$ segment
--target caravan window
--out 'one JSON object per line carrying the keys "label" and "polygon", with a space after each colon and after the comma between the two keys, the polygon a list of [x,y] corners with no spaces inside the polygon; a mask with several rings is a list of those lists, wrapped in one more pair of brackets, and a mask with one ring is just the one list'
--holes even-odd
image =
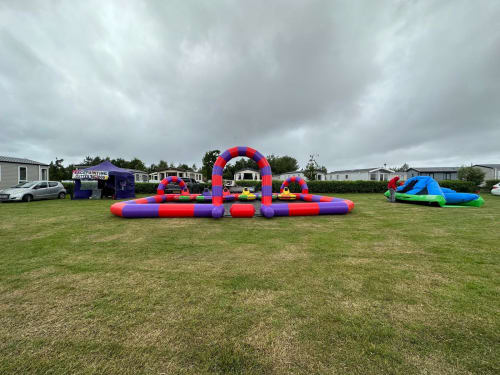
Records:
{"label": "caravan window", "polygon": [[25,182],[27,181],[27,168],[25,167],[20,166],[18,172],[18,183]]}

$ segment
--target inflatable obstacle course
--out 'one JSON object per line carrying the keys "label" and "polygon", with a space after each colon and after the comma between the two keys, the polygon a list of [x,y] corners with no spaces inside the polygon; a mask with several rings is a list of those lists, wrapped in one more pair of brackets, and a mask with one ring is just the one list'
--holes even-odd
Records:
{"label": "inflatable obstacle course", "polygon": [[[274,216],[301,216],[346,214],[354,208],[353,201],[325,196],[309,194],[307,185],[303,179],[292,177],[288,179],[283,183],[280,193],[281,195],[290,182],[296,181],[301,185],[302,193],[293,195],[303,202],[285,203],[272,203],[273,199],[280,199],[278,194],[272,193],[272,175],[271,168],[266,158],[255,149],[248,147],[233,147],[223,152],[217,159],[213,167],[212,182],[212,191],[206,190],[201,194],[189,194],[182,178],[174,177],[168,177],[160,182],[155,196],[115,203],[110,208],[111,213],[117,216],[131,218],[174,217],[208,217],[219,218],[225,215],[224,203],[238,200],[247,201],[260,200],[260,214],[265,217],[270,218]],[[243,156],[253,159],[259,166],[262,179],[262,191],[259,195],[251,193],[247,190],[240,194],[231,194],[222,185],[222,176],[224,167],[231,159],[239,156]],[[256,208],[251,204],[231,203],[230,214],[234,217],[254,217]],[[163,194],[168,183],[178,183],[183,194]],[[193,201],[198,203],[189,203]]]}
{"label": "inflatable obstacle course", "polygon": [[[417,176],[407,180],[404,184],[396,189],[396,201],[432,205],[443,207],[454,206],[452,207],[463,206],[468,206],[481,207],[484,203],[483,198],[476,194],[468,193],[460,193],[448,188],[441,187],[438,182],[431,177],[427,176]],[[386,191],[384,195],[388,198],[390,197],[390,192]]]}

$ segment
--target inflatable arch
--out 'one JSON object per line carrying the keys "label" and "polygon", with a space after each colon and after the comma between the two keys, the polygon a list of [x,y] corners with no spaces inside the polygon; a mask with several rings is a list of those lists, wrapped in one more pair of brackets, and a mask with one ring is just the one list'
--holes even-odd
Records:
{"label": "inflatable arch", "polygon": [[[233,147],[223,152],[217,159],[213,167],[212,182],[212,195],[203,197],[203,200],[211,200],[211,203],[178,203],[162,204],[166,202],[185,200],[198,200],[202,195],[188,193],[181,199],[182,195],[176,194],[164,194],[165,188],[170,182],[177,182],[182,189],[186,188],[184,181],[178,177],[172,176],[162,180],[158,187],[156,196],[115,203],[110,207],[110,211],[116,216],[132,218],[147,217],[208,217],[219,218],[223,216],[225,210],[222,202],[226,200],[223,193],[222,176],[225,165],[232,159],[241,156],[251,158],[257,163],[260,170],[262,183],[261,206],[260,210],[262,215],[268,218],[275,216],[297,216],[345,214],[351,211],[354,206],[353,201],[325,196],[308,194],[308,187],[303,179],[295,177],[288,178],[283,184],[281,190],[291,182],[296,181],[301,185],[302,193],[298,194],[298,198],[307,203],[282,203],[272,204],[272,175],[271,168],[266,158],[258,151],[249,147]],[[240,204],[236,203],[231,206],[230,210],[232,217],[253,217],[255,213],[255,207],[251,204]]]}
{"label": "inflatable arch", "polygon": [[181,191],[183,191],[189,193],[189,191],[185,183],[182,179],[182,178],[175,176],[170,176],[168,177],[163,179],[158,186],[157,191],[157,195],[161,195],[165,194],[165,189],[168,185],[170,183],[177,183],[181,189]]}
{"label": "inflatable arch", "polygon": [[[268,216],[270,213],[268,207],[272,201],[272,175],[271,168],[267,160],[261,153],[250,147],[233,147],[223,152],[217,159],[213,167],[212,180],[212,203],[215,207],[213,213],[213,217],[222,217],[224,213],[223,200],[223,195],[222,176],[225,165],[232,159],[239,156],[243,156],[253,159],[257,164],[260,170],[262,185],[261,210],[262,216],[271,217],[274,215]],[[249,208],[236,204],[231,207],[234,212],[242,214],[241,210]],[[250,211],[246,211],[246,216],[250,216]]]}
{"label": "inflatable arch", "polygon": [[280,193],[283,193],[284,188],[289,186],[289,184],[293,182],[297,182],[300,186],[302,195],[303,194],[308,194],[308,187],[306,181],[300,177],[293,176],[288,178],[282,183],[282,184],[280,188]]}

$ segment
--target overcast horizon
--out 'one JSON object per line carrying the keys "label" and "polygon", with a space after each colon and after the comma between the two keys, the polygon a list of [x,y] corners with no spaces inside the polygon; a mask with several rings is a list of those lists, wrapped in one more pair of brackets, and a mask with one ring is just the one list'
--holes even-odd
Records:
{"label": "overcast horizon", "polygon": [[200,165],[205,151],[236,146],[251,146],[266,155],[293,155],[304,168],[310,154],[316,154],[318,163],[329,170],[408,165],[416,167],[500,163],[500,1],[288,1],[106,1],[55,1],[0,2],[0,155],[27,158],[47,163],[61,157],[65,164],[81,162],[86,155],[129,159],[137,157],[148,165],[160,161]]}

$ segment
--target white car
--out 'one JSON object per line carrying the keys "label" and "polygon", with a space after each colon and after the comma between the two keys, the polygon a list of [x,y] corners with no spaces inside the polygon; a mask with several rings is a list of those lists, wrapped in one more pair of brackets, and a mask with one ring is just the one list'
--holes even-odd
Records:
{"label": "white car", "polygon": [[498,184],[493,185],[491,192],[491,194],[495,195],[499,195],[500,197],[500,183],[496,183]]}

